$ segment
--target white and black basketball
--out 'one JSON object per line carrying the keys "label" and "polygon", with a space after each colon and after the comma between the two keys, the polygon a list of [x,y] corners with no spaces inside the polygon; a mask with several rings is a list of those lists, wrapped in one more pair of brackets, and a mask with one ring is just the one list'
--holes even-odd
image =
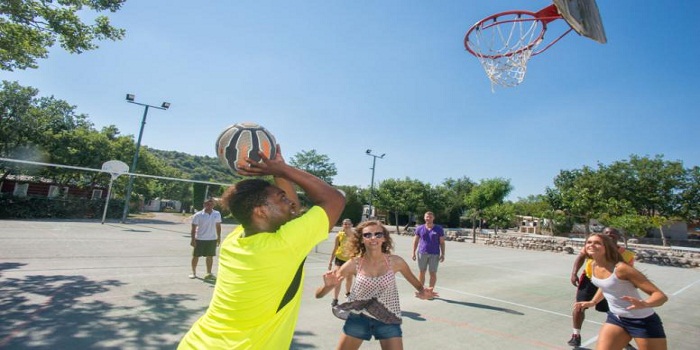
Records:
{"label": "white and black basketball", "polygon": [[237,174],[239,169],[247,166],[245,159],[246,157],[259,162],[261,159],[258,152],[262,151],[268,158],[273,158],[276,153],[276,141],[273,135],[265,128],[255,123],[249,122],[245,122],[232,125],[225,129],[219,136],[216,142],[216,147],[217,155],[221,163]]}

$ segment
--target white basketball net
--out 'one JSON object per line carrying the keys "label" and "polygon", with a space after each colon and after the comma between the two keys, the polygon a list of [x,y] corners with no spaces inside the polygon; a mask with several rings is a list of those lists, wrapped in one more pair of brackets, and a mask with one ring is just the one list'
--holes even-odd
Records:
{"label": "white basketball net", "polygon": [[531,19],[523,19],[518,15],[505,15],[513,18],[498,18],[494,21],[488,21],[480,25],[469,39],[469,44],[485,71],[492,84],[492,91],[495,85],[505,87],[513,87],[519,85],[524,79],[527,68],[527,63],[541,42],[538,38],[543,29],[540,21]]}

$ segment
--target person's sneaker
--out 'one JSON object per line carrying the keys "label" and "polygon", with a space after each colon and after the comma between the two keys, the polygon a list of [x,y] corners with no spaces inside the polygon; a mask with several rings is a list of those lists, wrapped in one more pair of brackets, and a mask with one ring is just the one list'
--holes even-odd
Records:
{"label": "person's sneaker", "polygon": [[568,345],[575,347],[579,347],[581,344],[581,336],[578,334],[572,334],[572,336],[570,340],[568,341]]}
{"label": "person's sneaker", "polygon": [[212,275],[214,274],[208,273],[204,276],[205,281],[206,280],[212,280],[216,279],[216,276]]}
{"label": "person's sneaker", "polygon": [[196,278],[196,275],[194,274],[191,274],[187,276],[189,277],[187,278],[194,279]]}
{"label": "person's sneaker", "polygon": [[635,347],[630,344],[627,344],[625,348],[623,349],[626,350],[638,350]]}
{"label": "person's sneaker", "polygon": [[338,305],[338,299],[333,299],[331,305],[333,306],[331,307],[336,306]]}

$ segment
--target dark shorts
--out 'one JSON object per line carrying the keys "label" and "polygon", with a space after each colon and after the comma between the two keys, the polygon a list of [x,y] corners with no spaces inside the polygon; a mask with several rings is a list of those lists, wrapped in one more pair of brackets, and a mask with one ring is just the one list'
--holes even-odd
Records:
{"label": "dark shorts", "polygon": [[204,256],[208,257],[212,257],[216,255],[216,240],[196,240],[196,245],[193,250],[193,257],[200,257]]}
{"label": "dark shorts", "polygon": [[606,321],[606,322],[621,327],[634,338],[666,338],[665,332],[660,317],[655,313],[645,318],[640,319],[621,317],[619,317],[609,312]]}
{"label": "dark shorts", "polygon": [[377,340],[390,339],[388,338],[402,337],[402,332],[400,324],[387,324],[364,315],[350,314],[344,324],[343,330],[346,335],[365,340],[371,340],[372,335]]}
{"label": "dark shorts", "polygon": [[[592,300],[598,289],[583,272],[579,280],[579,283],[576,295],[576,302],[588,301]],[[607,301],[604,299],[595,306],[595,310],[602,312],[608,312],[609,309]]]}
{"label": "dark shorts", "polygon": [[341,266],[347,261],[343,260],[339,259],[340,258],[335,257],[334,260],[334,264],[337,266]]}

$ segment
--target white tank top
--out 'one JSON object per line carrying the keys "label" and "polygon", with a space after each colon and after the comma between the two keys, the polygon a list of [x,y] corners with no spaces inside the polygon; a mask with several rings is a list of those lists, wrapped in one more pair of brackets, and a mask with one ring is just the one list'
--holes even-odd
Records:
{"label": "white tank top", "polygon": [[634,298],[641,299],[638,290],[630,281],[619,279],[616,274],[618,263],[608,278],[602,279],[596,278],[594,273],[592,274],[591,281],[597,287],[602,289],[604,296],[608,303],[610,312],[620,317],[633,318],[638,319],[645,318],[654,314],[653,308],[646,308],[629,310],[626,308],[633,304],[620,298],[624,296],[630,296]]}

